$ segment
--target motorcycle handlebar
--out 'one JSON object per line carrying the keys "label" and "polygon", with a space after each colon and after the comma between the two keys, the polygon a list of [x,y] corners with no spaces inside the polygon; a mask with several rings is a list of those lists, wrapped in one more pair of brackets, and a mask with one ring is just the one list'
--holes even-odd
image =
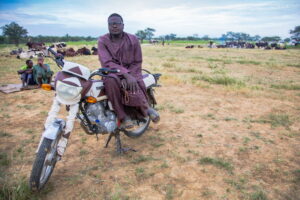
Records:
{"label": "motorcycle handlebar", "polygon": [[109,77],[109,73],[118,73],[121,71],[118,69],[113,69],[105,68],[101,68],[97,70],[96,70],[91,74],[89,78],[91,79],[93,77],[97,75],[100,76],[105,77]]}
{"label": "motorcycle handlebar", "polygon": [[48,51],[51,52],[55,57],[55,62],[56,62],[58,66],[62,68],[64,66],[63,57],[62,55],[57,53],[50,47],[49,46]]}
{"label": "motorcycle handlebar", "polygon": [[56,57],[58,57],[57,53],[50,47],[48,49],[49,53],[50,52]]}

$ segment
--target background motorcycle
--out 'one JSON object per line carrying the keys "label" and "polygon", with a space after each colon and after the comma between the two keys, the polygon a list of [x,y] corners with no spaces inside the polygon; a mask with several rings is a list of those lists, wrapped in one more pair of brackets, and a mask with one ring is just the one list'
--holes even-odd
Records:
{"label": "background motorcycle", "polygon": [[[129,150],[135,150],[128,148],[122,148],[120,137],[120,131],[129,137],[134,138],[141,136],[147,129],[150,123],[150,118],[148,117],[141,119],[132,119],[135,125],[134,129],[127,130],[121,128],[111,104],[104,92],[103,80],[95,79],[97,77],[105,77],[110,78],[109,73],[117,73],[120,71],[113,69],[103,68],[96,70],[91,73],[89,69],[79,64],[71,62],[65,61],[61,55],[59,55],[50,48],[48,50],[56,57],[53,58],[58,66],[63,69],[56,76],[55,87],[45,84],[41,87],[46,90],[56,90],[56,94],[45,124],[45,130],[42,135],[39,145],[37,149],[36,156],[32,169],[30,179],[30,186],[32,190],[38,190],[42,189],[49,179],[53,171],[57,161],[61,159],[57,152],[57,148],[60,140],[65,132],[71,132],[74,124],[75,118],[79,119],[81,126],[87,134],[96,135],[98,140],[98,134],[109,134],[105,147],[107,147],[112,137],[115,137],[116,145],[116,150],[119,154]],[[150,106],[154,107],[157,103],[154,96],[154,88],[159,86],[157,83],[161,74],[152,74],[148,71],[144,69],[143,80],[147,89],[147,95]],[[61,106],[65,104],[69,114],[66,120],[56,118]]]}

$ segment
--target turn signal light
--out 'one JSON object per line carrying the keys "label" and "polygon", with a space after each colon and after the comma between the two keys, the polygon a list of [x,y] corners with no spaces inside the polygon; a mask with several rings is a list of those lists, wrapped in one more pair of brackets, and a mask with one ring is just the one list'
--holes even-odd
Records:
{"label": "turn signal light", "polygon": [[52,86],[49,84],[43,84],[42,83],[41,88],[45,90],[50,91],[52,90]]}
{"label": "turn signal light", "polygon": [[96,103],[97,101],[97,99],[91,96],[90,96],[86,98],[86,102],[91,103]]}

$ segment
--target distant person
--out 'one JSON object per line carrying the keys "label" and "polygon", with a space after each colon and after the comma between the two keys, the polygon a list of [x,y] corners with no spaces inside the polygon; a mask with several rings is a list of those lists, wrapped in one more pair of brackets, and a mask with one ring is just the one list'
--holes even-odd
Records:
{"label": "distant person", "polygon": [[20,74],[22,82],[22,88],[26,88],[30,85],[34,85],[36,84],[34,79],[33,72],[33,64],[32,60],[26,60],[26,65],[23,65],[20,69],[19,71],[18,69],[18,74]]}
{"label": "distant person", "polygon": [[120,125],[124,128],[132,128],[134,125],[131,120],[131,116],[135,115],[136,111],[138,112],[141,118],[149,115],[153,122],[158,122],[160,118],[158,113],[148,105],[145,83],[144,85],[142,74],[142,53],[140,43],[136,36],[122,31],[124,28],[123,18],[118,14],[114,13],[108,17],[108,25],[109,33],[106,34],[100,37],[98,41],[98,54],[101,65],[104,68],[117,69],[121,71],[116,74],[110,74],[111,78],[105,78],[104,83],[106,94],[111,102],[119,120],[123,123]]}
{"label": "distant person", "polygon": [[51,71],[50,66],[48,64],[44,64],[44,59],[41,55],[40,57],[38,57],[37,65],[33,66],[33,74],[36,82],[39,86],[40,88],[41,84],[49,84],[51,83],[51,79],[53,74],[53,71]]}
{"label": "distant person", "polygon": [[212,48],[213,44],[213,41],[209,41],[209,48]]}

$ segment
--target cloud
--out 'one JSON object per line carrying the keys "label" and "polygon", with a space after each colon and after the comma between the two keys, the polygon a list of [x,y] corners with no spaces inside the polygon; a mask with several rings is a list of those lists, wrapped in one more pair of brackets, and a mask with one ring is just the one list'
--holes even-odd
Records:
{"label": "cloud", "polygon": [[1,11],[0,16],[0,22],[15,21],[22,25],[57,24],[61,24],[69,30],[73,28],[77,30],[81,28],[86,30],[107,29],[107,18],[109,14],[116,12],[120,13],[124,17],[126,31],[133,33],[140,29],[151,27],[156,29],[156,35],[162,35],[172,33],[183,36],[191,35],[195,33],[202,35],[218,36],[228,31],[241,31],[253,34],[256,32],[266,35],[276,34],[288,36],[288,30],[299,24],[297,20],[300,16],[300,5],[291,0],[289,1],[260,1],[249,3],[242,3],[242,1],[234,0],[229,3],[224,2],[190,1],[186,2],[178,0],[168,1],[161,2],[157,0],[146,2],[132,0],[124,1],[117,0],[112,2],[102,1],[87,0],[83,2],[76,0],[72,1],[66,0],[59,3],[45,2],[30,4],[12,9]]}

